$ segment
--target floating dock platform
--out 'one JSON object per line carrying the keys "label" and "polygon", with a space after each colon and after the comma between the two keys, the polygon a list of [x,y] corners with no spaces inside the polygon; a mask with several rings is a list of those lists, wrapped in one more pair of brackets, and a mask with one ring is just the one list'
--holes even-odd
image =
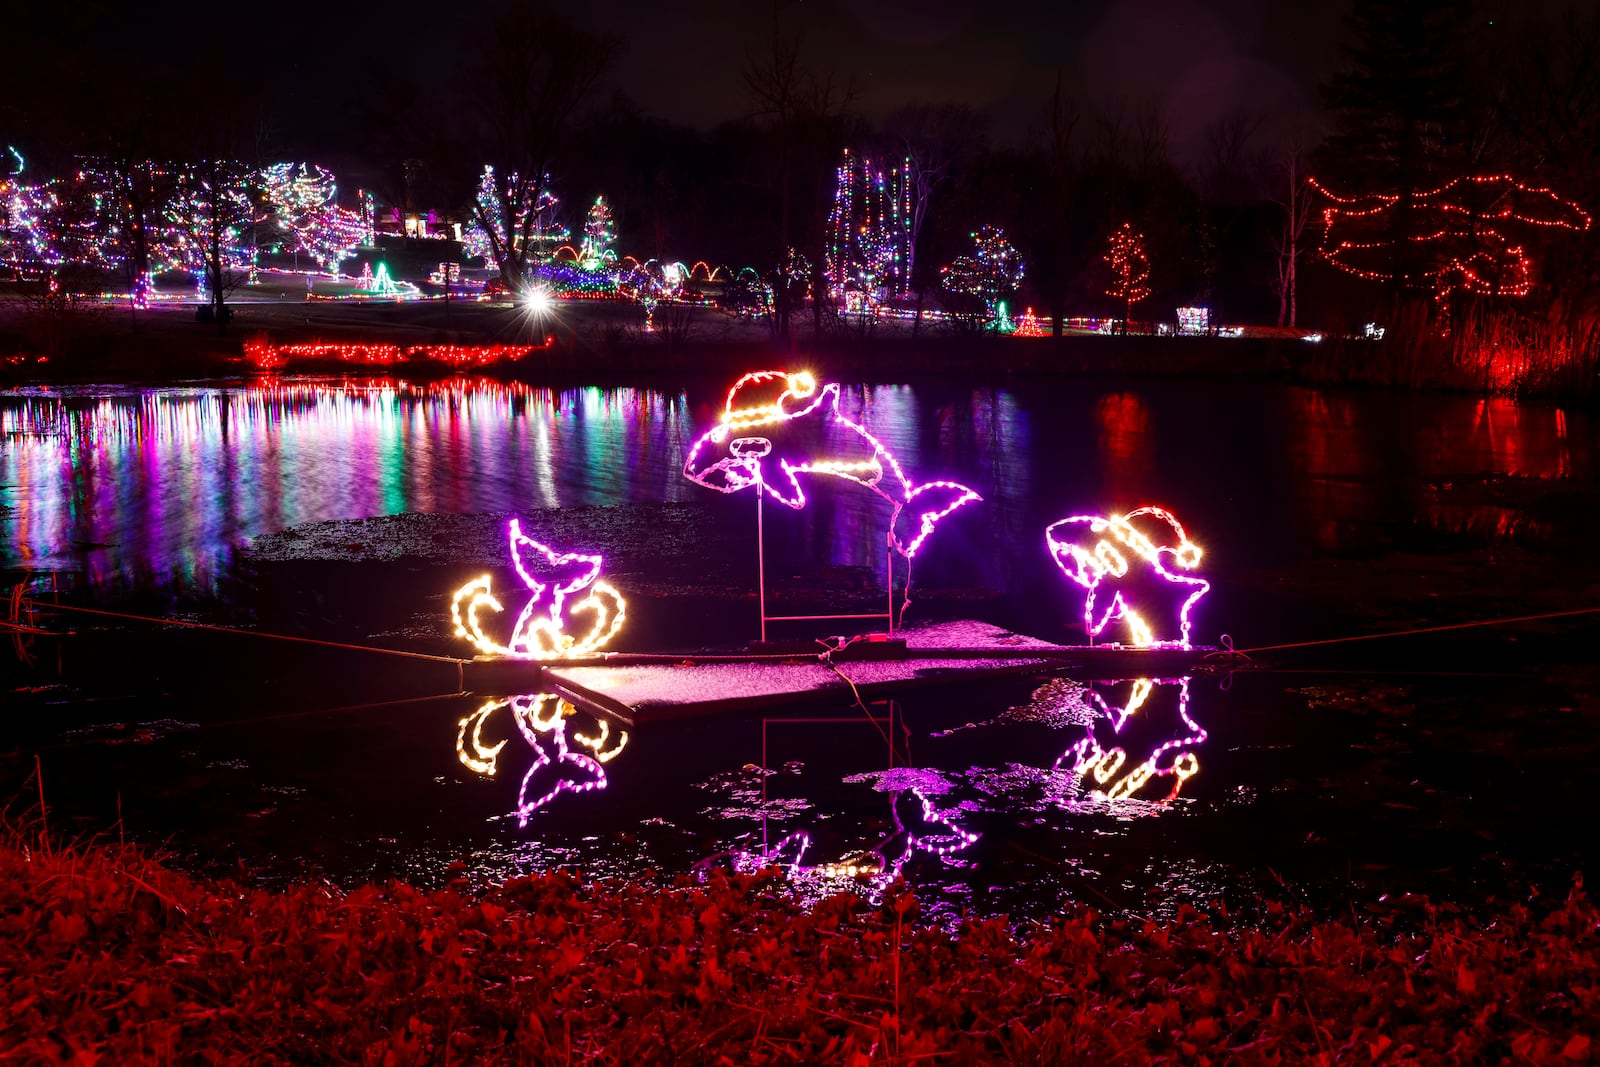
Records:
{"label": "floating dock platform", "polygon": [[583,710],[632,727],[704,715],[775,709],[794,704],[881,698],[908,689],[1008,675],[1060,673],[1082,678],[1176,677],[1188,673],[1215,648],[1138,648],[1116,645],[1062,646],[1019,635],[980,621],[943,622],[897,632],[893,643],[864,638],[835,651],[817,643],[815,651],[666,655],[612,653],[580,660],[550,662],[480,657],[464,666],[465,681],[471,691],[501,693],[553,692]]}

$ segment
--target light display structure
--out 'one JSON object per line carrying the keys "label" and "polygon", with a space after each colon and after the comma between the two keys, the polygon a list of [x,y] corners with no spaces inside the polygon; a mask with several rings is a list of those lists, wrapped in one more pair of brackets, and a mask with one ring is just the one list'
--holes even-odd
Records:
{"label": "light display structure", "polygon": [[604,559],[599,555],[560,552],[523,534],[519,520],[513,518],[509,526],[510,553],[517,574],[531,595],[515,622],[510,636],[503,644],[485,632],[478,615],[484,608],[499,614],[505,609],[491,592],[491,577],[485,574],[456,590],[451,603],[451,616],[456,635],[467,639],[484,655],[531,660],[552,660],[593,654],[611,642],[624,622],[626,603],[612,586],[598,578]]}
{"label": "light display structure", "polygon": [[[942,518],[981,497],[968,487],[948,480],[914,483],[894,456],[864,426],[839,412],[839,384],[820,385],[809,372],[759,371],[742,376],[730,389],[720,421],[693,444],[684,463],[684,475],[694,483],[726,494],[752,489],[756,492],[761,640],[766,641],[767,622],[857,618],[887,618],[891,633],[896,623],[892,558],[889,554],[889,610],[882,614],[801,616],[771,616],[766,611],[762,501],[767,495],[795,511],[806,507],[805,481],[816,476],[841,478],[856,483],[888,501],[893,507],[885,547],[907,559],[906,597],[899,614],[909,602],[910,564]],[[818,439],[831,442],[826,451],[814,451]],[[838,431],[832,435],[815,433],[819,426]]]}
{"label": "light display structure", "polygon": [[[1443,306],[1457,290],[1483,296],[1525,297],[1532,289],[1533,261],[1511,229],[1587,231],[1592,223],[1588,213],[1548,188],[1527,186],[1508,174],[1461,177],[1405,200],[1398,195],[1377,193],[1349,197],[1336,194],[1312,178],[1307,181],[1328,203],[1322,210],[1324,258],[1334,266],[1363,280],[1424,285]],[[1393,237],[1397,213],[1404,211],[1414,216],[1409,250],[1398,248]],[[1400,277],[1403,263],[1417,266],[1417,277]]]}
{"label": "light display structure", "polygon": [[1133,229],[1130,223],[1126,222],[1110,235],[1104,261],[1110,265],[1112,280],[1105,294],[1124,304],[1123,332],[1127,331],[1133,305],[1149,297],[1151,293],[1149,285],[1150,265],[1144,244],[1144,236]]}
{"label": "light display structure", "polygon": [[598,196],[587,213],[585,220],[584,235],[579,252],[580,263],[585,269],[593,271],[614,262],[616,257],[613,247],[616,238],[614,218],[603,196]]}
{"label": "light display structure", "polygon": [[823,270],[831,299],[843,306],[847,292],[859,293],[861,303],[867,308],[906,295],[910,290],[913,251],[911,239],[912,207],[909,159],[890,169],[875,168],[871,159],[854,155],[847,148],[837,169],[834,196],[827,223]]}
{"label": "light display structure", "polygon": [[1025,275],[1025,267],[1020,254],[1006,238],[1002,228],[982,226],[971,234],[973,248],[971,252],[959,256],[942,269],[942,285],[948,290],[982,299],[986,317],[997,325],[1004,317],[1002,297],[1016,289]]}

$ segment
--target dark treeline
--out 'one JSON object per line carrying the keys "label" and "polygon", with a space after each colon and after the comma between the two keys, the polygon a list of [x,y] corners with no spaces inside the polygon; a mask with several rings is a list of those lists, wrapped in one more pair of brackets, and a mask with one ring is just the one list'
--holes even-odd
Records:
{"label": "dark treeline", "polygon": [[[1585,215],[1600,202],[1600,11],[1523,12],[1461,0],[1356,0],[1338,68],[1322,86],[1320,121],[1288,126],[1266,109],[1230,114],[1205,128],[1201,158],[1175,159],[1169,121],[1156,104],[1135,100],[1091,106],[1073,97],[1071,70],[1040,86],[1030,135],[1020,143],[996,144],[979,115],[958,101],[930,100],[873,123],[860,115],[852,76],[808,50],[803,26],[776,21],[768,48],[742,59],[742,99],[728,101],[734,118],[708,131],[675,125],[604,87],[621,42],[574,25],[548,9],[516,4],[476,20],[468,43],[445,58],[351,58],[342,93],[326,93],[267,37],[246,50],[189,17],[177,31],[160,30],[110,6],[22,3],[12,61],[15,78],[39,91],[0,99],[0,133],[49,171],[85,154],[125,159],[227,156],[252,162],[312,158],[394,207],[471,218],[483,165],[494,164],[507,207],[545,173],[575,232],[595,195],[604,193],[618,218],[618,249],[638,257],[754,267],[771,278],[793,250],[818,282],[835,170],[845,149],[912,164],[917,298],[937,293],[940,268],[967,250],[978,226],[999,226],[1020,252],[1027,271],[1014,303],[1052,315],[1117,313],[1105,257],[1108,236],[1126,221],[1146,237],[1151,295],[1132,314],[1168,319],[1177,305],[1209,305],[1219,320],[1357,332],[1367,320],[1412,327],[1416,338],[1523,329],[1530,317],[1566,322],[1563,345],[1593,348],[1599,261]],[[506,254],[526,246],[506,233]]]}

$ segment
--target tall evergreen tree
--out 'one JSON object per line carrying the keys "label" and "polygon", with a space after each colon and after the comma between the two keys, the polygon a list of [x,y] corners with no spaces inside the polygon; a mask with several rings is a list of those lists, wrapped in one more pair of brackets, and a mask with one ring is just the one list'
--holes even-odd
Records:
{"label": "tall evergreen tree", "polygon": [[1425,288],[1429,264],[1414,240],[1428,221],[1415,207],[1419,196],[1463,175],[1466,166],[1467,70],[1464,64],[1464,38],[1470,15],[1470,0],[1356,0],[1349,19],[1342,66],[1322,88],[1332,127],[1315,161],[1323,185],[1346,196],[1381,194],[1399,198],[1388,220],[1386,274],[1400,291]]}

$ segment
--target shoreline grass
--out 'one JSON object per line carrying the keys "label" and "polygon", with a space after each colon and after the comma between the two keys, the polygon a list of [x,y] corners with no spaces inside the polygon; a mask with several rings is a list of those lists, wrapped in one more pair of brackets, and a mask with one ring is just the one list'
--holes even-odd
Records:
{"label": "shoreline grass", "polygon": [[807,910],[791,901],[776,875],[716,875],[663,888],[586,880],[561,871],[482,886],[462,877],[433,893],[396,883],[342,890],[313,882],[269,890],[179,873],[132,845],[51,848],[14,832],[0,847],[0,975],[9,996],[0,1060],[36,1063],[678,1063],[1071,1063],[1115,1060],[1254,1063],[1359,1061],[1586,1063],[1600,1012],[1600,916],[1578,885],[1564,901],[1540,900],[1479,919],[1416,899],[1336,920],[1268,902],[1252,924],[1185,908],[1171,924],[1107,918],[1085,908],[1017,932],[999,920],[971,923],[954,936],[920,923],[914,898],[892,889],[879,905],[840,895]]}

